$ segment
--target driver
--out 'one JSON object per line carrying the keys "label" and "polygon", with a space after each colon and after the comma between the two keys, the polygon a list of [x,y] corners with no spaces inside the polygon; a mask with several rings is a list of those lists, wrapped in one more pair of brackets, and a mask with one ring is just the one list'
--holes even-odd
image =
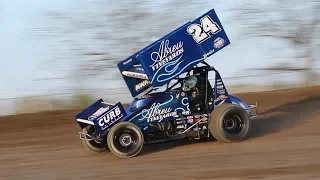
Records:
{"label": "driver", "polygon": [[199,91],[197,87],[196,86],[198,82],[198,81],[197,77],[193,76],[191,76],[185,80],[183,85],[182,90],[188,92],[189,95],[191,91],[190,103],[191,107],[191,108],[193,112],[197,112],[201,110],[201,100],[199,96]]}

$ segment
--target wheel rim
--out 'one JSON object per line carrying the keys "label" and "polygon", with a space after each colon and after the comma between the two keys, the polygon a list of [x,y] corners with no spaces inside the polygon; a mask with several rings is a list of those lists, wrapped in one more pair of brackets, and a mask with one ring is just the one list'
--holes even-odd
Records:
{"label": "wheel rim", "polygon": [[113,143],[116,149],[122,153],[130,153],[134,151],[135,151],[136,148],[138,148],[138,144],[137,143],[139,138],[137,133],[133,130],[126,128],[120,128],[115,134],[115,135],[113,139]]}
{"label": "wheel rim", "polygon": [[236,134],[240,132],[242,132],[240,131],[244,128],[244,124],[245,125],[243,120],[237,115],[231,115],[224,119],[223,124],[223,130],[231,134]]}
{"label": "wheel rim", "polygon": [[119,139],[119,144],[120,142],[121,146],[125,147],[130,146],[131,142],[132,144],[132,139],[130,134],[125,134],[127,133],[123,134],[122,134]]}

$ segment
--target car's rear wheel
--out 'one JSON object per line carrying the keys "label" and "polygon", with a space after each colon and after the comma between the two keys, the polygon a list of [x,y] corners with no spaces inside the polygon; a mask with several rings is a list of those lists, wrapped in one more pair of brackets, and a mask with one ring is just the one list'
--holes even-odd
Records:
{"label": "car's rear wheel", "polygon": [[[98,153],[98,152],[102,152],[109,151],[108,146],[107,148],[107,143],[104,141],[99,143],[93,140],[87,139],[83,139],[82,141],[83,143],[90,151]],[[93,131],[95,131],[93,126],[90,125],[82,129],[82,133],[89,134],[89,135],[93,133],[95,132]]]}
{"label": "car's rear wheel", "polygon": [[211,114],[211,116],[209,124],[209,130],[213,137],[219,141],[224,142],[238,142],[244,140],[248,135],[250,127],[250,119],[245,109],[238,105],[227,103],[225,103],[215,108]]}
{"label": "car's rear wheel", "polygon": [[111,152],[115,154],[117,156],[123,158],[130,158],[138,155],[142,149],[144,142],[144,137],[142,132],[135,124],[128,122],[119,122],[111,128],[107,136],[107,140],[108,146]]}

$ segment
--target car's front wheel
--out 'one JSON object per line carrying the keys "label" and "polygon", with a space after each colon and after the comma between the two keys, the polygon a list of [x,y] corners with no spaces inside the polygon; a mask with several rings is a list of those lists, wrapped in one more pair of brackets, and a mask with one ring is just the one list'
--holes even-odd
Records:
{"label": "car's front wheel", "polygon": [[238,105],[227,103],[225,103],[215,108],[211,114],[209,125],[210,132],[215,139],[222,142],[238,142],[244,140],[248,135],[250,127],[250,119],[245,109]]}

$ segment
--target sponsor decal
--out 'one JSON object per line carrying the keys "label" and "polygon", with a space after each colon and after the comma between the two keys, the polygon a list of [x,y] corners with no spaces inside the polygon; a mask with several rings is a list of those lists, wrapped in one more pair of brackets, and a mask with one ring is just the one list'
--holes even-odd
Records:
{"label": "sponsor decal", "polygon": [[99,116],[92,115],[87,118],[89,119],[87,120],[92,121],[98,117]]}
{"label": "sponsor decal", "polygon": [[187,122],[189,123],[193,123],[193,119],[188,119]]}
{"label": "sponsor decal", "polygon": [[135,70],[138,71],[144,72],[144,69],[141,67],[135,67]]}
{"label": "sponsor decal", "polygon": [[215,42],[214,45],[215,48],[219,48],[223,47],[225,42],[224,39],[223,39],[219,37],[217,38],[216,38],[214,42]]}
{"label": "sponsor decal", "polygon": [[187,28],[187,32],[191,35],[192,35],[194,40],[199,44],[200,44],[211,37],[210,33],[215,34],[216,34],[221,31],[221,29],[217,23],[212,20],[210,16],[207,15],[200,19],[200,24],[192,24]]}
{"label": "sponsor decal", "polygon": [[165,118],[177,115],[177,113],[176,112],[172,112],[172,108],[170,107],[165,108],[161,109],[160,106],[161,106],[160,103],[153,103],[149,109],[143,109],[141,114],[142,116],[143,117],[138,120],[142,120],[147,119],[147,122],[155,121],[156,120],[160,121]]}
{"label": "sponsor decal", "polygon": [[132,61],[132,59],[129,59],[125,61],[124,60],[123,65],[124,65]]}
{"label": "sponsor decal", "polygon": [[215,103],[219,101],[221,101],[217,106],[225,102],[228,97],[228,96],[225,95],[221,95],[215,99],[214,102]]}
{"label": "sponsor decal", "polygon": [[217,82],[217,92],[220,94],[225,94],[225,91],[224,86],[221,79],[218,79]]}
{"label": "sponsor decal", "polygon": [[184,111],[183,110],[182,115],[188,115],[192,113],[189,111]]}
{"label": "sponsor decal", "polygon": [[176,121],[178,125],[179,124],[184,124],[184,122],[182,121]]}
{"label": "sponsor decal", "polygon": [[216,91],[220,94],[225,94],[225,90],[223,89],[222,90],[218,90]]}
{"label": "sponsor decal", "polygon": [[136,98],[138,99],[143,99],[152,97],[148,94],[144,94],[146,95],[142,95],[138,97]]}
{"label": "sponsor decal", "polygon": [[117,106],[113,108],[102,117],[98,120],[98,123],[102,130],[106,129],[108,127],[115,122],[123,117],[123,113],[122,115],[120,107]]}
{"label": "sponsor decal", "polygon": [[99,116],[108,110],[109,110],[109,107],[103,107],[101,108],[94,113],[93,115],[98,116]]}
{"label": "sponsor decal", "polygon": [[204,58],[209,56],[215,52],[215,50],[213,49],[211,50],[207,53],[203,55]]}
{"label": "sponsor decal", "polygon": [[150,81],[148,80],[143,80],[143,81],[139,83],[136,85],[135,84],[135,89],[137,93],[139,91],[150,84]]}
{"label": "sponsor decal", "polygon": [[218,84],[217,89],[223,89],[225,87],[223,85],[219,85]]}
{"label": "sponsor decal", "polygon": [[127,71],[124,71],[121,73],[125,76],[137,78],[144,79],[148,79],[147,75],[143,73],[139,73]]}
{"label": "sponsor decal", "polygon": [[225,95],[221,95],[217,98],[224,99],[229,98]]}
{"label": "sponsor decal", "polygon": [[179,125],[175,128],[179,129],[182,128],[184,129],[187,128],[187,125],[185,124],[183,125]]}
{"label": "sponsor decal", "polygon": [[99,109],[95,112],[95,113],[88,117],[88,120],[92,120],[96,119],[96,118],[104,113],[109,110],[109,107],[103,107]]}
{"label": "sponsor decal", "polygon": [[151,55],[151,59],[155,62],[149,67],[151,67],[153,71],[155,71],[157,70],[168,62],[176,58],[181,57],[182,57],[184,51],[183,47],[183,43],[184,42],[180,41],[175,44],[171,46],[170,47],[170,42],[169,40],[161,41],[158,52],[152,52]]}

